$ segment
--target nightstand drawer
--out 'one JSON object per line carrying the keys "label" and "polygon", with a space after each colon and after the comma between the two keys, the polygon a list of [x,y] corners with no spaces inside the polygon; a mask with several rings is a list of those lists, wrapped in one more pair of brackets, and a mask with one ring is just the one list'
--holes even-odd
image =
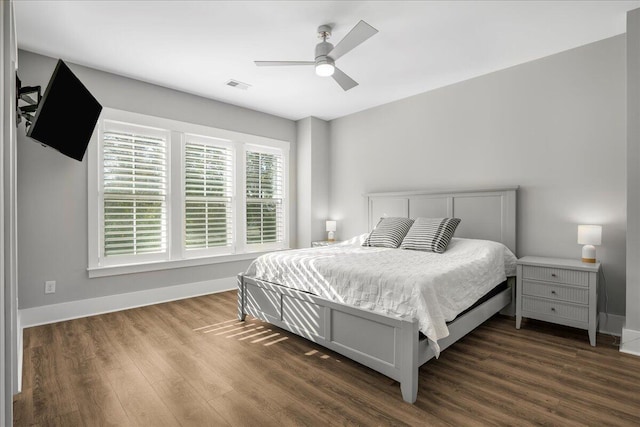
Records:
{"label": "nightstand drawer", "polygon": [[342,243],[339,241],[335,240],[333,241],[315,241],[311,242],[311,247],[323,247],[330,246],[332,245]]}
{"label": "nightstand drawer", "polygon": [[526,280],[523,280],[523,295],[542,297],[555,300],[560,300],[575,303],[584,304],[588,304],[589,300],[588,287],[573,287],[556,284],[535,282]]}
{"label": "nightstand drawer", "polygon": [[525,313],[524,314],[526,317],[526,312],[544,314],[542,315],[567,319],[568,319],[580,322],[588,322],[589,316],[589,310],[588,306],[579,305],[558,301],[554,301],[536,297],[522,296],[522,309]]}
{"label": "nightstand drawer", "polygon": [[527,279],[531,279],[557,283],[561,283],[588,287],[589,283],[589,273],[585,271],[571,270],[537,266],[523,265],[523,278]]}

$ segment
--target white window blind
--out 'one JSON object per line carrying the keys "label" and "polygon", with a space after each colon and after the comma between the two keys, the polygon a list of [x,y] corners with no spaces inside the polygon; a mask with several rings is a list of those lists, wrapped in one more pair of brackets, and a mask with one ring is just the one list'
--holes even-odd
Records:
{"label": "white window blind", "polygon": [[160,134],[152,132],[145,132],[146,128],[129,126],[125,128],[110,127],[106,121],[102,139],[103,145],[103,253],[105,257],[166,252],[167,248],[167,139]]}
{"label": "white window blind", "polygon": [[282,243],[284,239],[284,163],[282,155],[248,150],[246,154],[246,244]]}
{"label": "white window blind", "polygon": [[198,138],[187,135],[184,154],[185,190],[185,250],[220,248],[229,248],[233,246],[233,202],[232,198],[233,186],[233,152],[231,148],[207,143],[200,143]]}

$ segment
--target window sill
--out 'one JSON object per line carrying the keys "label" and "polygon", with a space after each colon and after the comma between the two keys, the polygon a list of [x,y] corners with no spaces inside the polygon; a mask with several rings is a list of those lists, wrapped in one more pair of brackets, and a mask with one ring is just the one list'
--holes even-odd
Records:
{"label": "window sill", "polygon": [[[274,249],[269,251],[264,251],[236,254],[211,256],[174,260],[165,260],[133,264],[125,264],[108,266],[92,267],[87,268],[89,278],[95,278],[136,273],[147,272],[178,268],[192,267],[206,265],[238,261],[251,260],[269,252],[274,252]],[[283,251],[288,249],[279,249]]]}

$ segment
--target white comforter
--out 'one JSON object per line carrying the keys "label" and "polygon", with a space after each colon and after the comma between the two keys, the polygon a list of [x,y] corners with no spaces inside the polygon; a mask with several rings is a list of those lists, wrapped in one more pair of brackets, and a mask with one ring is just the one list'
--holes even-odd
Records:
{"label": "white comforter", "polygon": [[264,255],[255,260],[247,270],[246,275],[317,295],[340,303],[399,317],[404,316],[418,319],[420,331],[429,338],[436,354],[439,354],[438,340],[449,335],[446,323],[471,306],[481,297],[508,277],[515,275],[516,258],[510,250],[500,243],[482,240],[453,238],[444,254],[408,250],[366,247],[361,246],[362,235],[347,242],[326,247],[275,252]]}

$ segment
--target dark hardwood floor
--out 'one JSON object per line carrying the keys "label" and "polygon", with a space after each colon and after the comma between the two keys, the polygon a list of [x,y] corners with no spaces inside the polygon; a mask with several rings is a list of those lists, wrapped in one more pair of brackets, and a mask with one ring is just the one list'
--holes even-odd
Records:
{"label": "dark hardwood floor", "polygon": [[134,426],[305,425],[530,425],[640,425],[640,358],[619,353],[613,336],[599,335],[597,348],[590,347],[587,332],[534,321],[523,322],[523,329],[516,331],[513,319],[497,315],[420,369],[418,400],[414,406],[403,402],[397,382],[301,338],[253,319],[241,324],[235,318],[235,291],[212,295],[26,329],[24,333],[23,391],[14,401],[15,426],[99,426],[103,425]]}

